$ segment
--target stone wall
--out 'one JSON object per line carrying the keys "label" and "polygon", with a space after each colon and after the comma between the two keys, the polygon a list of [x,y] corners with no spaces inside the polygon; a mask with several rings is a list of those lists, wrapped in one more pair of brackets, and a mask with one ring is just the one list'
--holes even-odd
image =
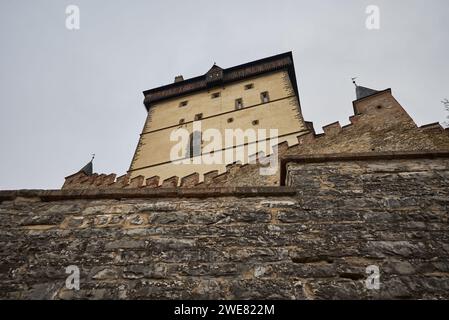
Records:
{"label": "stone wall", "polygon": [[[449,227],[448,222],[449,190],[449,153],[411,154],[353,155],[330,159],[325,157],[291,157],[285,164],[287,187],[219,188],[156,188],[93,190],[24,191],[0,191],[0,298],[43,299],[111,298],[122,299],[349,299],[449,298]],[[65,267],[77,265],[81,272],[80,291],[65,289]],[[380,290],[368,290],[365,285],[366,267],[374,264],[380,268]]]}

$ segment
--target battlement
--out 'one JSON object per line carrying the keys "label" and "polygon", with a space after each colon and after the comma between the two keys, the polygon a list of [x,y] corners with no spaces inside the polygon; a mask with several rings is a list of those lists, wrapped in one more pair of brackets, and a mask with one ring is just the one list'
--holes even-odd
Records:
{"label": "battlement", "polygon": [[286,157],[298,155],[351,153],[414,151],[432,151],[449,150],[449,130],[444,128],[438,123],[434,123],[417,127],[413,120],[392,95],[389,89],[353,102],[355,114],[349,117],[349,124],[343,126],[337,121],[327,125],[323,126],[323,133],[317,134],[312,122],[306,122],[308,131],[297,136],[297,143],[290,144],[283,142],[273,147],[267,155],[261,152],[249,156],[249,160],[246,164],[239,162],[228,164],[225,172],[221,173],[217,170],[210,171],[201,176],[198,172],[182,177],[172,177],[162,180],[157,176],[150,177],[138,176],[131,179],[129,174],[123,175],[116,178],[116,174],[97,174],[87,175],[83,171],[67,177],[62,189],[103,189],[132,188],[181,188],[227,186],[278,186],[283,184],[279,169],[277,174],[272,176],[261,176],[258,171],[269,163],[270,157],[278,157],[278,164]]}

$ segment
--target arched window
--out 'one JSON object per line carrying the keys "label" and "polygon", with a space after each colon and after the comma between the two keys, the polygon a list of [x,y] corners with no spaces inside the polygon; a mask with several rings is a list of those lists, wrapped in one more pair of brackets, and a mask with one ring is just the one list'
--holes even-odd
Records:
{"label": "arched window", "polygon": [[194,131],[194,132],[190,134],[189,142],[186,154],[186,158],[190,158],[194,157],[199,156],[201,155],[202,139],[202,135],[200,131]]}

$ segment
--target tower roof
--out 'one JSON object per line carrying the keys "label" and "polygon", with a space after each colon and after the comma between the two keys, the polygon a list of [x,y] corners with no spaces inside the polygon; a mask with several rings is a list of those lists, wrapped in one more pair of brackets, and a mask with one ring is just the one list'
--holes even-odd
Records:
{"label": "tower roof", "polygon": [[92,160],[84,166],[79,172],[84,172],[86,175],[91,176],[93,173],[93,164]]}
{"label": "tower roof", "polygon": [[381,91],[379,91],[365,87],[356,85],[356,99],[358,100],[375,94]]}
{"label": "tower roof", "polygon": [[66,178],[66,179],[75,175],[80,174],[78,173],[83,173],[88,176],[92,176],[93,174],[93,161],[95,157],[95,155],[93,155],[91,160],[82,168],[77,172],[67,177]]}
{"label": "tower roof", "polygon": [[155,103],[164,100],[169,99],[207,89],[213,86],[218,86],[233,82],[251,78],[258,75],[280,70],[284,70],[288,71],[289,77],[297,96],[298,92],[294,67],[292,51],[258,60],[229,68],[222,68],[214,64],[207,73],[199,76],[145,91],[143,93],[145,97],[144,104],[148,111],[150,106]]}

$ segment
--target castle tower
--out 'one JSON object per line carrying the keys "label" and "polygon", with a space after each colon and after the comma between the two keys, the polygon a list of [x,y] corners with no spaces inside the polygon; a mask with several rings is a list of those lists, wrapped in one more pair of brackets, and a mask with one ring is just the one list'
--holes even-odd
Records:
{"label": "castle tower", "polygon": [[[204,75],[184,80],[182,76],[177,76],[174,83],[153,89],[144,92],[144,104],[148,112],[147,118],[128,172],[131,178],[143,175],[146,179],[157,175],[162,181],[173,176],[184,177],[197,172],[201,182],[205,173],[213,171],[224,172],[227,164],[237,161],[246,164],[251,155],[261,150],[267,155],[271,154],[273,142],[281,143],[286,141],[290,144],[297,144],[297,136],[308,132],[301,113],[292,53],[290,52],[225,69],[214,64]],[[205,155],[214,157],[214,161],[202,161]],[[179,137],[181,131],[188,133],[187,139]],[[179,163],[174,163],[174,153]],[[215,143],[211,151],[211,144],[213,139]],[[230,130],[234,132],[234,136],[230,137]],[[265,132],[267,140],[260,132]]]}

